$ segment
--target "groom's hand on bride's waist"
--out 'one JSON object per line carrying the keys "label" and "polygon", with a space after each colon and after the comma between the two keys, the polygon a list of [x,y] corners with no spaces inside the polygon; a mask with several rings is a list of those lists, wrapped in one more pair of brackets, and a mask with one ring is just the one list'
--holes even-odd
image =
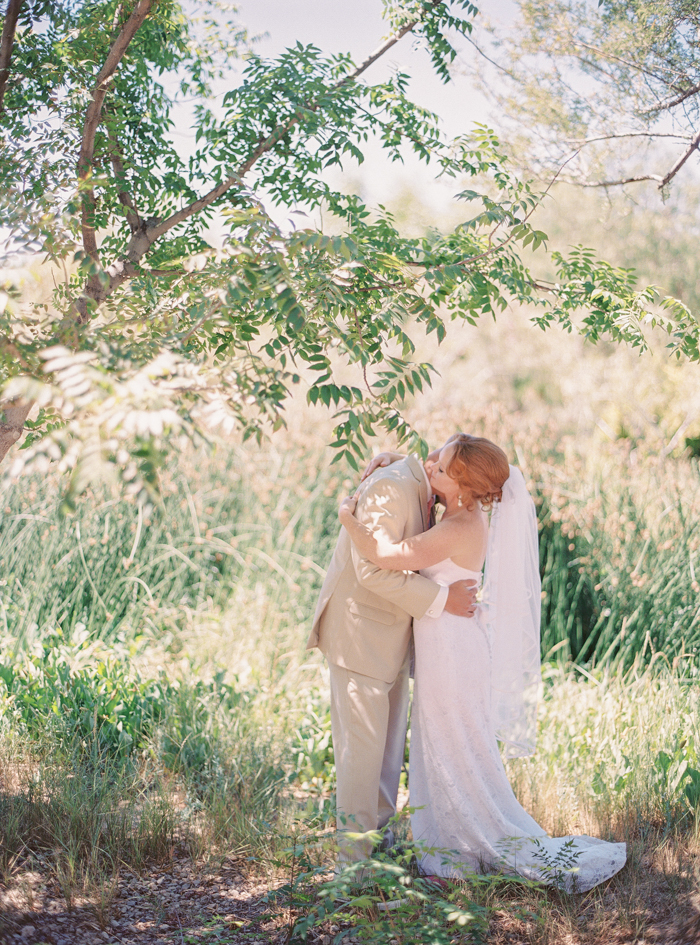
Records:
{"label": "groom's hand on bride's waist", "polygon": [[449,585],[447,600],[445,604],[445,611],[459,616],[468,617],[474,616],[476,609],[476,598],[477,590],[476,581],[469,579],[463,579]]}

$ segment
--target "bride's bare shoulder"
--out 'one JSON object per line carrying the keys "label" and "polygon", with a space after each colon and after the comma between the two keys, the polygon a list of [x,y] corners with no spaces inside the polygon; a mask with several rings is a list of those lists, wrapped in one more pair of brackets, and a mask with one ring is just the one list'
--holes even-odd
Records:
{"label": "bride's bare shoulder", "polygon": [[449,519],[459,531],[464,539],[470,542],[484,538],[488,532],[488,515],[479,507],[472,509],[462,509]]}

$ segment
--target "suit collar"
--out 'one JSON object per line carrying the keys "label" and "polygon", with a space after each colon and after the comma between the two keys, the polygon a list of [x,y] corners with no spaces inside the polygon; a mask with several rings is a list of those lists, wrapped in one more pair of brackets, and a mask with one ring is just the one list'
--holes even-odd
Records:
{"label": "suit collar", "polygon": [[421,491],[422,507],[424,518],[430,491],[428,478],[423,465],[419,458],[415,455],[409,455],[407,458],[407,464],[410,471],[419,484]]}

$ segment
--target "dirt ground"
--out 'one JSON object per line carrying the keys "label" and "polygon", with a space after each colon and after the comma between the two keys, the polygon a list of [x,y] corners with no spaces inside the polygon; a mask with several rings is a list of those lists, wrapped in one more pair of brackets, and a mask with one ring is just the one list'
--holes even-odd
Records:
{"label": "dirt ground", "polygon": [[260,901],[270,887],[264,880],[245,878],[239,864],[227,861],[211,873],[188,860],[175,858],[166,868],[152,868],[139,875],[124,869],[101,894],[87,900],[77,896],[69,909],[57,879],[46,879],[38,870],[19,873],[10,888],[0,886],[0,940],[2,944],[45,945],[169,945],[173,943],[266,943],[280,939],[281,920],[269,917],[270,905]]}
{"label": "dirt ground", "polygon": [[[289,941],[293,917],[287,908],[265,899],[275,881],[251,877],[248,862],[228,860],[213,867],[198,865],[185,857],[175,856],[169,864],[145,869],[141,875],[123,869],[101,893],[84,899],[76,895],[69,909],[58,879],[47,879],[39,869],[17,870],[10,887],[0,886],[0,944],[7,945],[218,945],[281,945]],[[538,917],[523,903],[516,909],[493,909],[489,924],[488,942],[494,945],[528,945],[545,940],[555,945],[694,945],[700,943],[700,903],[685,895],[673,903],[648,901],[648,909],[633,922],[618,923],[614,918],[619,906],[612,888],[604,894],[610,908],[610,921],[585,921],[585,908],[577,917],[556,915],[557,909],[546,908]],[[347,923],[343,926],[328,924],[309,933],[309,945],[329,945],[340,930],[345,930],[348,942],[358,941]],[[386,939],[393,945],[404,945],[403,939]]]}

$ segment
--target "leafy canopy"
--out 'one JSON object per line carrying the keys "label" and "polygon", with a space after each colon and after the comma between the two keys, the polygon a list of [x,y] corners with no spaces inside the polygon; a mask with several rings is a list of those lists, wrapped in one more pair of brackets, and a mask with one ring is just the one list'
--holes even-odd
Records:
{"label": "leafy canopy", "polygon": [[[400,414],[403,402],[430,383],[432,368],[415,357],[414,329],[445,338],[448,320],[494,316],[512,301],[533,306],[541,328],[555,322],[582,330],[594,340],[604,335],[644,347],[644,321],[662,320],[678,350],[698,359],[696,326],[685,309],[671,300],[662,318],[655,289],[636,290],[632,273],[602,262],[584,248],[553,256],[558,278],[551,284],[536,280],[521,259],[522,248],[546,246],[546,235],[533,227],[532,216],[542,196],[511,169],[493,133],[480,125],[452,141],[444,135],[437,116],[411,102],[407,75],[397,72],[384,81],[371,81],[371,66],[407,33],[420,38],[439,76],[448,82],[456,35],[469,36],[477,9],[467,0],[407,0],[385,4],[390,36],[362,63],[297,43],[273,61],[254,54],[229,5],[212,1],[184,5],[170,0],[69,0],[52,4],[26,1],[21,7],[2,110],[1,221],[10,252],[39,252],[65,268],[51,306],[21,305],[10,294],[0,321],[0,378],[7,406],[41,406],[12,472],[58,460],[71,472],[68,505],[90,480],[110,471],[143,497],[156,487],[157,468],[175,433],[196,436],[215,426],[257,437],[284,424],[284,403],[295,385],[305,384],[307,399],[336,410],[335,448],[355,468],[369,437],[383,428],[414,449],[425,447]],[[388,213],[329,183],[328,168],[363,161],[368,141],[376,139],[393,162],[412,152],[455,186],[456,198],[464,203],[464,221],[451,232],[406,238]],[[183,97],[192,98],[196,151],[187,158],[178,151],[172,134]],[[267,209],[274,205],[332,219],[335,236],[312,224],[282,227]],[[206,230],[214,214],[225,220],[227,236],[222,250],[210,247]],[[230,84],[220,107],[211,106],[215,80]],[[337,381],[339,366],[353,382]],[[242,59],[242,75],[231,70]]]}

